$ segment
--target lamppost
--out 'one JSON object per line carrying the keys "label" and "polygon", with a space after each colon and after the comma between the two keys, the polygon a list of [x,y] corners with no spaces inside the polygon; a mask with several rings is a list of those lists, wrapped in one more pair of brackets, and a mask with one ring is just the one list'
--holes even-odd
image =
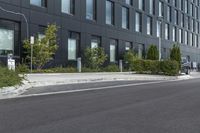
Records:
{"label": "lamppost", "polygon": [[161,61],[162,53],[162,24],[163,16],[158,16],[158,20],[160,21],[160,33],[158,37],[159,43],[159,47],[158,45],[159,49],[159,61]]}

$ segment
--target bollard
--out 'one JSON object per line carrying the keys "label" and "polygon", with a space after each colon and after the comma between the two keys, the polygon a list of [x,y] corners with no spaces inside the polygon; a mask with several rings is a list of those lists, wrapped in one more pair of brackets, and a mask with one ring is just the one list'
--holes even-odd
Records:
{"label": "bollard", "polygon": [[120,72],[123,72],[123,61],[121,60],[119,60],[119,66]]}
{"label": "bollard", "polygon": [[82,58],[77,58],[77,70],[80,74],[81,72],[82,66],[81,59]]}

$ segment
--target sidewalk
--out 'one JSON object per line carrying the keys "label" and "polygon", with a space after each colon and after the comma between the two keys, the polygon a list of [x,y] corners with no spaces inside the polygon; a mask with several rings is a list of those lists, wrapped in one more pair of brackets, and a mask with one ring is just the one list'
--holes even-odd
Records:
{"label": "sidewalk", "polygon": [[156,80],[154,81],[163,80],[171,80],[184,79],[188,79],[192,77],[186,75],[182,76],[172,76],[154,75],[136,74],[128,72],[124,72],[122,73],[66,73],[46,74],[29,74],[25,75],[25,81],[23,81],[23,85],[21,86],[10,87],[2,89],[0,89],[0,99],[6,97],[13,97],[23,93],[24,92],[28,89],[35,87],[39,87],[55,85],[75,84],[80,83],[89,83],[96,82],[115,81],[137,81],[142,80],[147,81],[152,80],[150,81]]}

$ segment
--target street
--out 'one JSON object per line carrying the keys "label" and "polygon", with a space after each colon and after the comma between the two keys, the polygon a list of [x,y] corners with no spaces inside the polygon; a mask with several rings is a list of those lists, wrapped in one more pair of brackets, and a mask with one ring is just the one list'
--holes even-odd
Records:
{"label": "street", "polygon": [[[92,90],[69,93],[28,97],[23,97],[14,99],[0,100],[0,133],[200,133],[200,79],[189,79],[191,80],[174,81],[170,81],[159,83],[145,84],[120,87],[111,87],[107,89],[97,90]],[[108,83],[111,85],[131,84],[131,81],[127,82],[115,82],[114,84]],[[51,86],[49,89],[54,91],[57,88],[65,88],[65,86]],[[75,88],[84,88],[83,85],[75,85]],[[85,85],[86,89],[95,85]],[[98,88],[98,83],[94,86]],[[100,82],[99,86],[104,86]],[[73,88],[73,84],[69,87]]]}

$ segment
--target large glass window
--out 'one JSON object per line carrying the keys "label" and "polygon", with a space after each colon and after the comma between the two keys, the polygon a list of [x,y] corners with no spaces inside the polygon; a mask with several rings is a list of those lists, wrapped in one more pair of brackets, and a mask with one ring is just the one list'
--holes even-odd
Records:
{"label": "large glass window", "polygon": [[147,33],[148,35],[152,35],[152,17],[147,17]]}
{"label": "large glass window", "polygon": [[138,8],[141,10],[145,10],[145,0],[138,0]]}
{"label": "large glass window", "polygon": [[12,53],[13,55],[14,51],[14,30],[10,30],[2,28],[0,28],[0,55],[4,53],[7,54]]}
{"label": "large glass window", "polygon": [[157,21],[157,37],[161,37],[162,29],[162,25],[161,21]]}
{"label": "large glass window", "polygon": [[92,20],[96,20],[96,0],[86,0],[86,19]]}
{"label": "large glass window", "polygon": [[131,5],[133,4],[133,0],[125,0],[126,4]]}
{"label": "large glass window", "polygon": [[165,39],[168,40],[169,40],[169,24],[165,24]]}
{"label": "large glass window", "polygon": [[125,50],[127,51],[132,50],[133,46],[132,48],[132,43],[131,42],[127,42],[126,40],[125,45]]}
{"label": "large glass window", "polygon": [[92,36],[91,43],[91,48],[97,48],[101,46],[101,38],[97,36]]}
{"label": "large glass window", "polygon": [[70,14],[74,14],[75,12],[75,0],[62,0],[61,2],[62,12],[65,13]]}
{"label": "large glass window", "polygon": [[68,60],[76,60],[76,54],[77,56],[76,51],[76,43],[77,45],[76,39],[69,38],[68,41]]}
{"label": "large glass window", "polygon": [[47,0],[30,0],[30,4],[33,5],[43,7],[47,7]]}
{"label": "large glass window", "polygon": [[164,7],[163,2],[159,1],[159,17],[163,17],[164,15]]}
{"label": "large glass window", "polygon": [[106,24],[113,25],[114,25],[114,3],[110,1],[107,0],[106,3]]}
{"label": "large glass window", "polygon": [[80,36],[79,33],[73,32],[69,32],[68,45],[68,60],[76,60],[79,52],[80,52],[79,49]]}
{"label": "large glass window", "polygon": [[129,28],[129,9],[125,7],[122,7],[122,28],[127,29]]}
{"label": "large glass window", "polygon": [[117,44],[117,40],[115,40],[111,39],[110,42],[110,62],[116,62],[116,58]]}
{"label": "large glass window", "polygon": [[171,7],[169,6],[167,6],[167,21],[170,22],[171,22]]}
{"label": "large glass window", "polygon": [[136,12],[135,18],[136,16],[135,21],[136,21],[135,24],[135,28],[136,32],[142,32],[142,14],[138,12]]}
{"label": "large glass window", "polygon": [[155,0],[150,0],[149,8],[149,12],[150,14],[154,14],[155,12]]}

